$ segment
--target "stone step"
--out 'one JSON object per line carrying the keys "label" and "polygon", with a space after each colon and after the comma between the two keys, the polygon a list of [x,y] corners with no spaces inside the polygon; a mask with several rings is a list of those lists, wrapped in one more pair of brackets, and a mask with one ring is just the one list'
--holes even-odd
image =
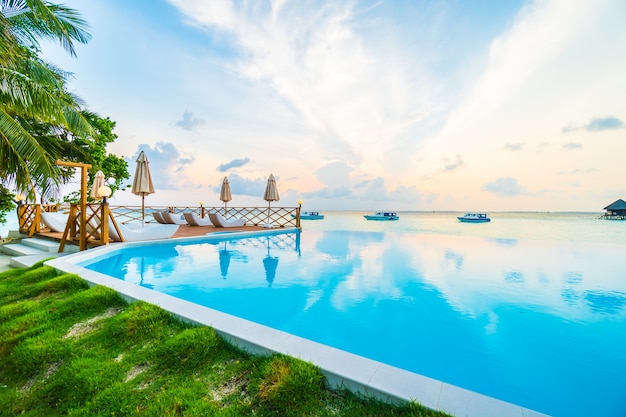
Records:
{"label": "stone step", "polygon": [[7,243],[0,246],[0,252],[7,254],[10,258],[8,264],[12,267],[29,267],[38,262],[45,259],[55,258],[59,256],[66,255],[78,251],[79,248],[75,245],[66,245],[63,253],[58,253],[59,242],[54,240],[35,238],[24,238],[15,243]]}
{"label": "stone step", "polygon": [[0,246],[0,251],[12,256],[36,255],[44,253],[44,251],[40,249],[20,243],[16,243],[12,244],[5,244]]}
{"label": "stone step", "polygon": [[[57,253],[59,248],[59,242],[54,240],[35,238],[24,238],[16,243],[8,243],[0,246],[0,251],[10,255],[18,256],[25,255],[31,255],[41,253]],[[79,250],[78,246],[71,244],[65,244],[64,253],[73,253]]]}
{"label": "stone step", "polygon": [[10,266],[18,268],[26,267],[30,267],[38,262],[46,259],[55,258],[59,256],[65,255],[68,253],[54,253],[44,252],[44,253],[29,255],[13,257],[10,260]]}
{"label": "stone step", "polygon": [[35,238],[26,238],[21,240],[21,244],[35,248],[41,250],[45,252],[58,252],[59,242],[54,240]]}

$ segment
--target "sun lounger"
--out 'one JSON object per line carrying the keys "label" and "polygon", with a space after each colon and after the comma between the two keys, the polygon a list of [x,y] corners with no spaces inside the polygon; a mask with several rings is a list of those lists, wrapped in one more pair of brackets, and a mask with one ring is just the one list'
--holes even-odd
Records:
{"label": "sun lounger", "polygon": [[184,212],[183,215],[187,223],[191,226],[213,226],[213,223],[208,219],[202,218],[200,217],[194,213],[188,212]]}
{"label": "sun lounger", "polygon": [[175,234],[179,227],[178,225],[168,224],[160,225],[162,224],[155,225],[147,224],[142,227],[138,225],[135,229],[117,222],[117,224],[122,236],[120,236],[117,232],[111,219],[109,219],[109,237],[114,241],[122,241],[123,236],[123,241],[129,242],[149,240],[166,239],[171,237]]}
{"label": "sun lounger", "polygon": [[68,219],[68,214],[61,213],[57,212],[42,212],[41,215],[41,221],[45,224],[47,228],[54,232],[59,232],[64,233],[65,229]]}
{"label": "sun lounger", "polygon": [[244,226],[247,220],[245,218],[239,219],[228,220],[219,214],[217,213],[209,213],[208,215],[210,220],[214,226],[219,227],[239,227]]}
{"label": "sun lounger", "polygon": [[167,224],[167,223],[163,217],[161,212],[157,211],[153,211],[152,214],[154,218],[158,223],[163,224]]}
{"label": "sun lounger", "polygon": [[188,222],[184,219],[179,216],[169,212],[162,212],[161,215],[164,221],[168,224],[186,225]]}

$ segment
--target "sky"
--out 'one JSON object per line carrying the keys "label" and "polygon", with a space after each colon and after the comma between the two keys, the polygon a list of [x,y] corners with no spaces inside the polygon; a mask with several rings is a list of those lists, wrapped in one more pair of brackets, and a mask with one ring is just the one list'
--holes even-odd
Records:
{"label": "sky", "polygon": [[[107,150],[128,160],[131,179],[141,149],[148,157],[156,192],[146,197],[146,205],[219,206],[219,190],[223,177],[228,176],[233,196],[230,207],[267,206],[262,197],[270,173],[276,178],[280,195],[278,206],[296,206],[299,199],[307,210],[486,211],[599,211],[620,197],[626,200],[626,1],[620,0],[554,0],[468,1],[382,0],[376,1],[302,0],[246,1],[208,0],[66,0],[62,3],[79,11],[89,24],[93,40],[77,47],[77,57],[71,57],[56,44],[44,44],[42,58],[72,73],[68,88],[82,98],[87,108],[116,122],[117,141]],[[113,205],[139,205],[141,199],[127,190],[117,192],[110,200]]]}

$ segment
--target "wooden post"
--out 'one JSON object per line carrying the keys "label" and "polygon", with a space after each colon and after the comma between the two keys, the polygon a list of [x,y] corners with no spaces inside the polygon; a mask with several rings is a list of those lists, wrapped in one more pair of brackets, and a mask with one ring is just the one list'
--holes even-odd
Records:
{"label": "wooden post", "polygon": [[296,209],[296,228],[301,229],[301,203]]}
{"label": "wooden post", "polygon": [[34,204],[34,209],[32,213],[31,214],[31,218],[32,220],[29,229],[28,237],[31,238],[34,234],[39,232],[41,228],[40,226],[41,224],[41,205],[39,204]]}
{"label": "wooden post", "polygon": [[17,207],[17,211],[19,228],[20,232],[24,229],[26,228],[26,217],[27,205],[22,203],[20,203]]}
{"label": "wooden post", "polygon": [[103,202],[101,205],[101,239],[104,245],[109,245],[109,222],[110,210],[107,202]]}
{"label": "wooden post", "polygon": [[81,189],[79,229],[79,246],[81,251],[86,249],[86,211],[87,189],[87,169],[92,168],[91,164],[78,163],[74,162],[69,162],[60,160],[56,160],[55,164],[58,166],[76,167],[81,168]]}

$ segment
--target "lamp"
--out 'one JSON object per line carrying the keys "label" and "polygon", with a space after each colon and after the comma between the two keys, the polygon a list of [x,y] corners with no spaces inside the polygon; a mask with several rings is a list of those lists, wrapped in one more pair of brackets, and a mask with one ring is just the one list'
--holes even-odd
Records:
{"label": "lamp", "polygon": [[105,185],[104,185],[98,188],[98,194],[103,197],[103,203],[105,204],[107,203],[107,199],[112,193],[112,192],[111,188]]}
{"label": "lamp", "polygon": [[203,201],[200,201],[199,204],[201,208],[203,205]]}
{"label": "lamp", "polygon": [[300,207],[303,203],[303,200],[301,199],[300,198],[297,202],[297,203]]}
{"label": "lamp", "polygon": [[16,195],[16,200],[18,204],[18,205],[22,205],[24,203],[25,197],[23,194],[20,193]]}

